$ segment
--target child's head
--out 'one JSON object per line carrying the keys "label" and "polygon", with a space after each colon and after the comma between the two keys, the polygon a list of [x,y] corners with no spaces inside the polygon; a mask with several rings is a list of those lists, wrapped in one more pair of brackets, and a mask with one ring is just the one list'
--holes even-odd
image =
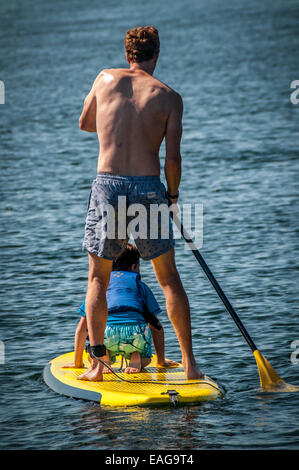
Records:
{"label": "child's head", "polygon": [[122,252],[116,259],[113,263],[112,268],[112,270],[116,271],[117,270],[130,270],[134,271],[139,272],[139,264],[140,256],[139,252],[135,246],[132,243],[128,243],[125,248]]}

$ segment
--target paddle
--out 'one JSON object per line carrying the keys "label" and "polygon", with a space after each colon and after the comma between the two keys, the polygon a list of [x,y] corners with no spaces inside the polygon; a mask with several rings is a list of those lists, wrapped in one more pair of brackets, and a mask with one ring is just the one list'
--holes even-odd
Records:
{"label": "paddle", "polygon": [[264,356],[260,353],[228,299],[201,255],[175,213],[170,211],[172,217],[187,244],[200,264],[203,270],[212,284],[223,303],[229,313],[254,354],[259,373],[261,388],[265,391],[298,391],[299,387],[293,386],[285,383],[269,363]]}

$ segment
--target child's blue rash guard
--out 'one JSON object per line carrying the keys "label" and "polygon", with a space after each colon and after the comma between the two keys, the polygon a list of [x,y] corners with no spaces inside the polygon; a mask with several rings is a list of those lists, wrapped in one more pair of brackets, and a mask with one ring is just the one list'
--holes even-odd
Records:
{"label": "child's blue rash guard", "polygon": [[[145,304],[150,313],[156,316],[161,310],[150,288],[143,282],[141,280],[140,274],[132,271],[112,271],[108,288],[106,294],[108,309],[108,314],[107,325],[129,323],[135,323],[144,324],[146,323],[142,314]],[[86,317],[85,310],[85,300],[77,312]]]}

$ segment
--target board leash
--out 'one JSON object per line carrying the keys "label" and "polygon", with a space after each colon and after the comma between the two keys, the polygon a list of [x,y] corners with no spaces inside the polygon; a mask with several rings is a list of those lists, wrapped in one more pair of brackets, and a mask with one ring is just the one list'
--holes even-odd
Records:
{"label": "board leash", "polygon": [[224,395],[224,392],[218,387],[205,380],[199,380],[198,382],[184,383],[179,383],[168,381],[140,381],[125,379],[117,374],[106,362],[102,360],[97,357],[96,360],[97,360],[105,366],[113,374],[121,381],[134,384],[138,383],[139,384],[145,384],[166,385],[171,385],[184,386],[200,384],[206,384],[210,386],[215,389],[223,395]]}

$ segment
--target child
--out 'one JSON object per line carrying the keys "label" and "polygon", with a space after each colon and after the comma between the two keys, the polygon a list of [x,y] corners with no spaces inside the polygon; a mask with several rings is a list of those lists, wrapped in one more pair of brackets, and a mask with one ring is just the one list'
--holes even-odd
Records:
{"label": "child", "polygon": [[[105,331],[104,342],[108,353],[101,359],[110,366],[115,362],[116,355],[120,354],[130,361],[125,373],[137,373],[151,362],[152,350],[152,340],[156,351],[158,368],[177,365],[174,361],[165,360],[164,353],[164,331],[156,316],[161,310],[150,288],[142,282],[139,272],[139,262],[140,256],[136,247],[129,242],[125,249],[113,264],[110,281],[107,292],[108,317]],[[74,364],[63,366],[80,368],[84,367],[82,358],[86,340],[88,335],[84,301],[78,311],[82,316],[77,326],[75,338],[75,351]],[[102,372],[106,373],[110,370],[105,367]],[[92,367],[96,365],[96,361],[92,360]]]}

